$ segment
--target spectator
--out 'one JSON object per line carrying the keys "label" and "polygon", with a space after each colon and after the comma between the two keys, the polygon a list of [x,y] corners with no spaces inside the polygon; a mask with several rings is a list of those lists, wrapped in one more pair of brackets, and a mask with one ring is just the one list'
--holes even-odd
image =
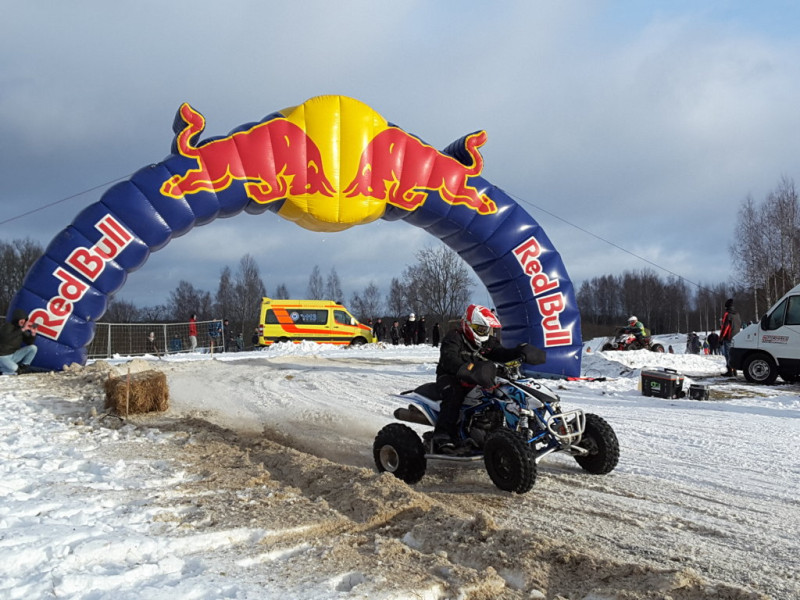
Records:
{"label": "spectator", "polygon": [[160,351],[156,342],[155,334],[152,330],[151,332],[149,332],[147,340],[148,340],[148,351],[150,351],[160,358]]}
{"label": "spectator", "polygon": [[230,343],[233,339],[233,334],[230,330],[229,320],[227,318],[223,320],[222,332],[223,332],[222,338],[223,344],[221,349],[224,353],[224,351],[232,350],[232,344]]}
{"label": "spectator", "polygon": [[189,322],[189,332],[190,350],[193,352],[197,349],[197,329],[196,320],[197,316],[194,312],[190,317]]}
{"label": "spectator", "polygon": [[393,345],[398,345],[401,337],[400,327],[398,321],[394,321],[390,329],[390,337]]}
{"label": "spectator", "polygon": [[720,355],[720,347],[719,349],[720,340],[719,336],[716,332],[712,332],[707,336],[707,340],[709,348],[709,354],[714,355]]}
{"label": "spectator", "polygon": [[699,354],[702,346],[699,337],[696,332],[692,331],[687,337],[686,349],[686,353],[691,354]]}
{"label": "spectator", "polygon": [[725,303],[725,313],[723,314],[719,336],[721,343],[722,354],[725,356],[727,369],[723,376],[730,377],[734,377],[737,375],[736,370],[732,368],[730,361],[730,345],[733,338],[741,329],[741,317],[735,309],[733,299],[729,298]]}
{"label": "spectator", "polygon": [[416,338],[415,344],[424,344],[427,339],[427,333],[426,328],[425,317],[422,315],[417,323]]}
{"label": "spectator", "polygon": [[170,352],[180,352],[182,349],[182,342],[177,332],[170,341]]}
{"label": "spectator", "polygon": [[15,309],[10,320],[5,321],[0,327],[0,371],[4,375],[12,375],[31,371],[30,365],[39,349],[34,344],[37,328],[37,324],[29,320],[26,312],[20,309]]}
{"label": "spectator", "polygon": [[438,322],[436,322],[433,327],[432,332],[432,344],[435,348],[439,346],[440,338],[440,327]]}
{"label": "spectator", "polygon": [[410,345],[415,342],[416,334],[416,318],[414,313],[412,311],[408,317],[402,328],[402,335],[405,345]]}
{"label": "spectator", "polygon": [[213,320],[209,322],[208,329],[208,333],[212,347],[212,351],[215,346],[221,350],[220,346],[222,341],[222,330],[223,328],[222,321],[218,320]]}
{"label": "spectator", "polygon": [[378,318],[373,328],[373,333],[376,338],[376,341],[381,342],[383,341],[386,335],[386,329],[383,323],[381,318]]}
{"label": "spectator", "polygon": [[255,327],[253,333],[251,337],[251,342],[253,346],[253,349],[259,348],[260,344],[260,335],[259,328]]}

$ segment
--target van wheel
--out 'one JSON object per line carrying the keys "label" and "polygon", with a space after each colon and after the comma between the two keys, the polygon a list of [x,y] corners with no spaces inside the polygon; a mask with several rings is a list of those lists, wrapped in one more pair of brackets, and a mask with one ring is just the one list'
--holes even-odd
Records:
{"label": "van wheel", "polygon": [[285,337],[281,337],[276,340],[275,343],[286,343],[290,341],[289,339]]}
{"label": "van wheel", "polygon": [[778,376],[777,367],[771,357],[764,353],[756,353],[747,357],[743,366],[744,376],[748,382],[769,385],[773,384]]}
{"label": "van wheel", "polygon": [[362,337],[358,337],[356,338],[355,338],[351,341],[350,346],[354,347],[359,346],[366,344],[366,339]]}

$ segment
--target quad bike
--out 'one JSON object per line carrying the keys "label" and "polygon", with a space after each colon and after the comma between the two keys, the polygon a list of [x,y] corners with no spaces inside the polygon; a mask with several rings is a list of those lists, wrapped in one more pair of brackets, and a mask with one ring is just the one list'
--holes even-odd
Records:
{"label": "quad bike", "polygon": [[602,346],[602,351],[613,351],[636,350],[647,349],[654,352],[664,353],[664,346],[659,343],[653,343],[651,337],[647,336],[643,338],[644,344],[639,341],[634,334],[623,328],[618,330],[613,339]]}
{"label": "quad bike", "polygon": [[[409,484],[419,483],[425,473],[428,460],[467,462],[482,460],[493,483],[502,490],[521,494],[529,491],[535,483],[538,463],[548,454],[558,452],[570,453],[584,470],[593,474],[607,474],[617,466],[620,445],[612,428],[602,417],[579,410],[561,411],[559,396],[543,385],[530,378],[522,378],[520,371],[521,361],[498,364],[495,385],[489,388],[474,387],[467,395],[461,409],[459,424],[460,447],[467,449],[465,455],[432,454],[432,431],[426,431],[421,438],[415,430],[402,423],[390,423],[378,432],[373,445],[373,456],[379,472],[387,471]],[[410,402],[407,408],[398,408],[393,414],[398,420],[434,427],[438,418],[440,397],[435,383],[426,383],[413,390],[403,392],[394,396]]]}

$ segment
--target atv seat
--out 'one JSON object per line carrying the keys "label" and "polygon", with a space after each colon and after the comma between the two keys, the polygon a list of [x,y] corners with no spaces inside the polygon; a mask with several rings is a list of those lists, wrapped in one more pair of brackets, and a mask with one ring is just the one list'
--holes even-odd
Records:
{"label": "atv seat", "polygon": [[401,395],[408,394],[414,392],[426,397],[431,400],[439,402],[442,399],[435,382],[429,382],[419,386],[413,390],[409,390],[401,393]]}

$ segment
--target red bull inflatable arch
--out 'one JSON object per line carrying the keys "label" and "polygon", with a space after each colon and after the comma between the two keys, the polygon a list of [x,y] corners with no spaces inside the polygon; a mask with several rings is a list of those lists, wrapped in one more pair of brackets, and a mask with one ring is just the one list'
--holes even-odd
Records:
{"label": "red bull inflatable arch", "polygon": [[128,273],[140,268],[151,254],[195,227],[244,212],[255,215],[269,211],[313,231],[333,232],[381,219],[402,220],[428,231],[458,253],[486,286],[503,326],[504,345],[526,342],[547,349],[547,363],[536,367],[539,372],[568,376],[580,375],[581,338],[580,320],[573,289],[562,260],[538,223],[503,191],[482,178],[483,160],[479,150],[486,141],[485,131],[468,134],[440,151],[391,123],[362,102],[342,96],[320,96],[235,129],[226,136],[199,140],[205,126],[203,115],[184,103],[175,117],[172,153],[163,161],[140,169],[129,179],[110,188],[52,240],[41,259],[33,266],[8,311],[23,308],[39,326],[35,366],[56,370],[73,363],[85,364],[96,321],[105,313],[110,297],[123,287]]}

